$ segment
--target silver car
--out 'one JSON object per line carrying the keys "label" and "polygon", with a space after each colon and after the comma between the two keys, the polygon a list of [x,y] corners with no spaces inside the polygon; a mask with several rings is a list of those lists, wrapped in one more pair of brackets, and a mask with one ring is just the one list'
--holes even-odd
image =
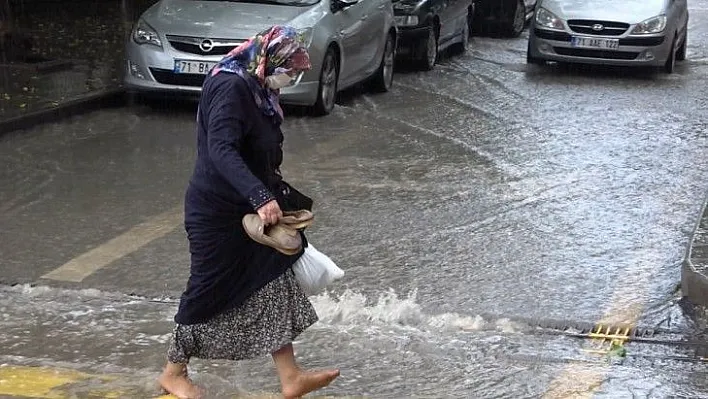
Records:
{"label": "silver car", "polygon": [[124,81],[126,88],[131,91],[199,93],[207,71],[229,51],[250,37],[276,24],[290,25],[302,32],[308,43],[312,67],[294,86],[282,90],[282,103],[312,107],[317,114],[326,115],[333,109],[337,92],[364,81],[369,81],[375,91],[387,92],[392,84],[397,32],[390,0],[197,0],[161,0],[145,11],[135,25],[126,45],[126,71]]}
{"label": "silver car", "polygon": [[661,67],[668,73],[672,73],[677,60],[686,59],[687,35],[689,15],[686,0],[538,0],[528,45],[527,58],[528,63],[541,65],[548,61],[600,64],[609,65],[627,65]]}

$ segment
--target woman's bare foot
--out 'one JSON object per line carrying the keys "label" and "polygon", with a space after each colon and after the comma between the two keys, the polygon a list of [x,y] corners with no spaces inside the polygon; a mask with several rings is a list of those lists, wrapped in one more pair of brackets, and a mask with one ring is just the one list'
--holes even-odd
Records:
{"label": "woman's bare foot", "polygon": [[186,368],[179,368],[174,365],[168,365],[158,379],[160,385],[164,390],[180,399],[199,399],[203,396],[201,390],[194,384],[190,380],[186,372]]}
{"label": "woman's bare foot", "polygon": [[282,392],[285,399],[293,399],[298,398],[310,392],[326,387],[341,374],[339,370],[328,370],[330,371],[313,372],[301,371],[296,373],[282,381]]}

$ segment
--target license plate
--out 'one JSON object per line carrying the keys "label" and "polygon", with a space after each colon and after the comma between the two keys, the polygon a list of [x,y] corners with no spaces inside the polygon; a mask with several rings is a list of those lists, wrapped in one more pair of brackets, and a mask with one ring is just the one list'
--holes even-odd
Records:
{"label": "license plate", "polygon": [[575,36],[571,38],[571,45],[574,47],[588,48],[609,49],[619,49],[619,40],[617,39],[592,38],[588,37],[579,37]]}
{"label": "license plate", "polygon": [[174,67],[174,73],[179,74],[200,74],[205,75],[217,62],[199,61],[179,60],[175,60]]}

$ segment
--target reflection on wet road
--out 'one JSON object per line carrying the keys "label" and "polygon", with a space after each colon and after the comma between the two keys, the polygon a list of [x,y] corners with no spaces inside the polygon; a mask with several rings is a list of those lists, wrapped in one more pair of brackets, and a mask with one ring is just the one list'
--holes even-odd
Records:
{"label": "reflection on wet road", "polygon": [[[476,38],[468,54],[443,60],[432,73],[400,72],[391,94],[346,93],[333,115],[317,119],[293,116],[286,122],[286,178],[315,198],[318,217],[309,239],[346,269],[347,276],[327,294],[313,299],[322,321],[303,336],[298,350],[308,366],[340,365],[344,374],[325,394],[385,397],[566,397],[572,393],[610,397],[708,397],[707,368],[698,362],[677,360],[693,354],[681,347],[628,343],[628,356],[620,365],[584,352],[585,342],[561,336],[539,335],[528,319],[559,319],[580,322],[637,323],[690,335],[691,324],[677,304],[680,263],[706,190],[708,174],[708,85],[708,1],[693,1],[688,59],[673,75],[623,69],[525,66],[525,39]],[[2,363],[60,365],[131,376],[118,388],[150,393],[150,381],[161,365],[175,304],[187,277],[188,255],[179,218],[155,218],[179,204],[193,163],[194,111],[191,107],[131,108],[103,111],[2,139],[0,181],[2,283],[21,285],[0,290]],[[236,364],[194,362],[197,380],[209,385],[214,398],[240,391],[277,390],[268,359]],[[75,281],[42,278],[67,263],[92,270]],[[130,229],[142,224],[151,235],[147,245],[115,244],[118,236],[127,244],[148,236]],[[93,249],[95,258],[80,257]]]}

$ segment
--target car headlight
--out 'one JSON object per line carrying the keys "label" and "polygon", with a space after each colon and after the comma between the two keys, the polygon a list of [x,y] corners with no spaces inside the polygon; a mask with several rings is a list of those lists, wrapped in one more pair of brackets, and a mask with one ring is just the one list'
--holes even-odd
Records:
{"label": "car headlight", "polygon": [[403,26],[405,27],[416,26],[419,24],[419,20],[418,16],[410,15],[403,15],[401,16],[395,16],[395,22],[397,26]]}
{"label": "car headlight", "polygon": [[536,13],[535,18],[536,24],[541,27],[554,30],[565,30],[564,21],[549,11],[541,7]]}
{"label": "car headlight", "polygon": [[632,29],[632,34],[650,34],[659,33],[663,31],[666,27],[667,22],[667,18],[665,15],[661,15],[646,20],[637,24],[633,30]]}
{"label": "car headlight", "polygon": [[314,35],[314,30],[311,26],[306,28],[298,29],[297,33],[298,37],[298,40],[302,43],[305,48],[309,48],[311,45],[313,41]]}
{"label": "car headlight", "polygon": [[136,25],[133,31],[132,35],[134,42],[140,45],[147,44],[156,45],[154,46],[162,47],[161,41],[156,31],[145,22],[141,19]]}

